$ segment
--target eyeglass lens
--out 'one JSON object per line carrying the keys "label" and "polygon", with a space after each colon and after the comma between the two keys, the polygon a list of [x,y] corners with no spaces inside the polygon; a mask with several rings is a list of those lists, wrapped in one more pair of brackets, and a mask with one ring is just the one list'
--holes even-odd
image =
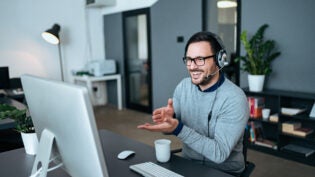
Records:
{"label": "eyeglass lens", "polygon": [[189,58],[187,56],[186,61],[186,65],[189,66],[193,63],[191,62],[193,62],[197,65],[199,66],[204,65],[205,61],[204,58],[199,57],[201,58],[193,58],[195,59]]}

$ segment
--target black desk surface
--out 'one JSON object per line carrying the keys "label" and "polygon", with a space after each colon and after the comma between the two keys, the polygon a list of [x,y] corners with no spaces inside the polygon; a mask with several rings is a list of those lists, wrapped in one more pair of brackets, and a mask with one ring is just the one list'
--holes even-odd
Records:
{"label": "black desk surface", "polygon": [[[106,163],[110,177],[139,177],[140,175],[130,170],[129,166],[133,164],[149,161],[151,161],[167,168],[173,171],[183,175],[187,177],[201,177],[205,176],[224,177],[231,177],[231,175],[222,172],[214,169],[197,164],[193,163],[193,162],[175,155],[172,155],[171,160],[166,163],[158,163],[155,158],[154,148],[150,146],[136,141],[120,135],[116,134],[106,130],[100,130],[100,138],[103,145],[103,149]],[[0,154],[0,170],[1,176],[11,177],[24,176],[29,176],[35,157],[25,154],[24,149],[17,149]],[[116,155],[123,150],[127,150],[128,149],[133,150],[137,153],[135,155],[125,160],[119,160]],[[63,170],[59,169],[48,173],[48,176],[56,176],[61,177],[68,176]]]}

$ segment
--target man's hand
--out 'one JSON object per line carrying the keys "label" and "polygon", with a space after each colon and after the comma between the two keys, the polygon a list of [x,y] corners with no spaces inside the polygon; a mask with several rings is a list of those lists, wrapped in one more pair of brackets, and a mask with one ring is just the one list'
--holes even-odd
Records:
{"label": "man's hand", "polygon": [[137,126],[137,128],[144,129],[151,131],[159,132],[170,133],[174,131],[178,124],[179,123],[178,120],[173,118],[174,112],[173,103],[172,99],[168,99],[168,103],[166,107],[164,107],[154,110],[152,117],[154,124],[147,123]]}
{"label": "man's hand", "polygon": [[173,103],[172,99],[168,99],[168,103],[166,107],[164,107],[154,110],[153,113],[152,118],[153,122],[158,124],[159,123],[165,122],[167,118],[173,118],[174,112]]}

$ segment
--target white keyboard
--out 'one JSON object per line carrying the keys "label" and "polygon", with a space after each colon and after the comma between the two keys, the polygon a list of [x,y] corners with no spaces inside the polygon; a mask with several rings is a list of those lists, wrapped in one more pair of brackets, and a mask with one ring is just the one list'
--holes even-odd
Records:
{"label": "white keyboard", "polygon": [[183,176],[178,174],[161,166],[156,164],[152,162],[143,162],[145,163],[141,163],[129,166],[129,168],[145,177],[185,177]]}

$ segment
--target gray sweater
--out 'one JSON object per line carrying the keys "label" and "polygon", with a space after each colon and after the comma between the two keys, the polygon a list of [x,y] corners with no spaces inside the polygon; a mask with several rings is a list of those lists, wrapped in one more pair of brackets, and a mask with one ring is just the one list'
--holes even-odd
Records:
{"label": "gray sweater", "polygon": [[249,108],[246,96],[241,89],[229,80],[225,78],[224,82],[219,87],[213,91],[207,92],[200,91],[197,86],[192,83],[190,78],[184,78],[179,84],[174,91],[173,101],[176,117],[185,125],[177,136],[183,143],[183,156],[185,157],[221,170],[228,172],[240,173],[244,168],[243,145],[242,143],[244,130],[249,117]]}

